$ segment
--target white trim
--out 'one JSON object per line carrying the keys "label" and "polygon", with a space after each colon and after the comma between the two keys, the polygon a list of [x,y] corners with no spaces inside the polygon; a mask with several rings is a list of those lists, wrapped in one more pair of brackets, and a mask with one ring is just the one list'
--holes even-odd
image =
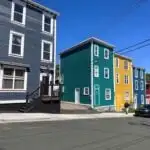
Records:
{"label": "white trim", "polygon": [[[11,14],[11,22],[18,25],[25,26],[26,22],[26,5],[20,2],[19,3],[15,0],[12,1]],[[15,4],[17,4],[23,6],[23,11],[22,18],[23,16],[22,20],[22,23],[15,20],[14,21],[14,16]]]}
{"label": "white trim", "polygon": [[0,104],[10,104],[21,103],[25,103],[27,101],[24,99],[20,100],[22,99],[18,100],[0,100]]}
{"label": "white trim", "polygon": [[[144,81],[142,81],[142,80],[140,81],[140,88],[143,91],[144,90]],[[141,83],[143,83],[141,84]],[[142,85],[142,86],[141,85]]]}
{"label": "white trim", "polygon": [[[110,56],[109,57],[110,53],[109,49],[105,48],[104,49],[104,59],[107,59],[108,60]],[[105,54],[106,50],[108,52],[108,56],[106,58]]]}
{"label": "white trim", "polygon": [[[84,87],[83,91],[83,95],[89,95],[89,87]],[[88,89],[88,93],[84,92],[87,90],[85,89]]]}
{"label": "white trim", "polygon": [[[52,35],[53,33],[53,20],[52,16],[48,15],[43,13],[42,16],[42,33],[46,34],[47,35]],[[44,23],[45,19],[45,16],[49,17],[51,19],[50,28],[50,32],[45,31],[44,29],[45,21]]]}
{"label": "white trim", "polygon": [[93,83],[94,85],[93,78],[93,68],[94,70],[93,63],[93,41],[91,44],[91,95],[90,93],[91,97],[90,95],[91,103],[91,107],[94,108],[94,103],[93,90],[94,90],[93,87],[94,89],[93,85],[94,87]]}
{"label": "white trim", "polygon": [[[128,85],[129,84],[129,75],[125,74],[124,77],[124,84]],[[126,82],[127,80],[128,82]]]}
{"label": "white trim", "polygon": [[[20,67],[10,66],[5,66],[4,64],[4,67],[0,69],[0,93],[7,92],[5,93],[12,92],[16,92],[23,93],[21,92],[25,93],[27,91],[28,77],[28,73],[26,69]],[[13,88],[11,89],[4,89],[2,88],[3,80],[3,72],[4,68],[12,68],[14,73],[16,69],[19,69],[24,70],[24,81],[23,79],[24,83],[24,88],[22,89],[14,89],[14,82],[13,84]],[[15,80],[14,77],[15,73],[13,76],[13,82]]]}
{"label": "white trim", "polygon": [[140,79],[144,79],[144,74],[143,70],[140,70]]}
{"label": "white trim", "polygon": [[[56,36],[57,28],[57,22],[55,18],[54,23],[54,48],[52,52],[52,54],[54,53],[54,55],[51,56],[55,57],[53,58],[54,62],[54,73],[53,76],[54,74],[53,81],[54,82],[55,82],[56,74],[56,47],[57,49],[56,44],[57,40]],[[59,68],[60,70],[60,65]],[[61,75],[60,73],[59,75]]]}
{"label": "white trim", "polygon": [[[105,100],[111,100],[112,96],[111,88],[105,88]],[[110,94],[109,92],[110,95],[110,98],[108,98],[110,99],[106,98],[106,90],[109,90]]]}
{"label": "white trim", "polygon": [[[98,65],[94,65],[94,77],[97,78],[99,77],[99,66]],[[96,72],[96,73],[95,74],[95,72]]]}
{"label": "white trim", "polygon": [[94,45],[94,56],[99,57],[99,46],[95,44]]}
{"label": "white trim", "polygon": [[[104,68],[104,77],[105,79],[109,79],[110,77],[109,72],[110,74],[109,68]],[[106,71],[108,71],[108,77],[105,76]]]}
{"label": "white trim", "polygon": [[[13,31],[14,30],[10,30],[9,44],[9,46],[8,55],[11,56],[16,57],[23,58],[24,54],[24,47],[25,39],[25,35],[21,33]],[[21,37],[21,49],[20,54],[13,54],[12,51],[12,45],[13,35],[17,35]]]}
{"label": "white trim", "polygon": [[[53,45],[52,47],[52,42],[44,40],[42,40],[41,45],[41,61],[43,62],[47,62],[48,63],[52,62],[52,58],[53,52],[52,51]],[[46,60],[42,57],[44,57],[43,53],[44,55],[44,45],[45,43],[50,45],[50,53],[49,51],[50,55],[50,60]]]}
{"label": "white trim", "polygon": [[[124,68],[125,70],[129,70],[129,61],[128,60],[124,60]],[[125,62],[127,62],[127,68],[125,68],[126,66],[125,67]]]}

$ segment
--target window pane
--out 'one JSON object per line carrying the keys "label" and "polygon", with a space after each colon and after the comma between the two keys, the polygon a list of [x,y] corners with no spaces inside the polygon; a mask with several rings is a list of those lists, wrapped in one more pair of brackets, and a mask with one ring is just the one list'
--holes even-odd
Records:
{"label": "window pane", "polygon": [[18,68],[15,72],[15,76],[22,77],[24,77],[24,72],[26,71],[19,69]]}
{"label": "window pane", "polygon": [[44,31],[49,32],[50,32],[50,25],[46,24],[44,26]]}
{"label": "window pane", "polygon": [[13,69],[11,68],[4,68],[4,75],[11,76],[13,76]]}
{"label": "window pane", "polygon": [[14,15],[14,20],[22,23],[23,15],[21,14],[19,14],[15,12]]}
{"label": "window pane", "polygon": [[20,56],[21,52],[21,46],[13,45],[12,46],[12,53],[15,54],[19,54]]}
{"label": "window pane", "polygon": [[12,89],[13,87],[13,80],[11,79],[3,79],[3,83],[2,88],[7,89]]}
{"label": "window pane", "polygon": [[50,52],[50,44],[44,43],[44,51],[49,52]]}
{"label": "window pane", "polygon": [[13,44],[17,45],[21,45],[21,36],[15,35],[13,35],[13,41],[12,39]]}
{"label": "window pane", "polygon": [[45,23],[50,25],[51,23],[51,18],[47,16],[45,16]]}
{"label": "window pane", "polygon": [[50,60],[50,53],[44,52],[44,59],[46,60]]}
{"label": "window pane", "polygon": [[24,89],[24,80],[17,80],[16,78],[14,88],[17,89]]}
{"label": "window pane", "polygon": [[21,13],[23,13],[23,6],[18,4],[15,4],[15,10],[14,11]]}

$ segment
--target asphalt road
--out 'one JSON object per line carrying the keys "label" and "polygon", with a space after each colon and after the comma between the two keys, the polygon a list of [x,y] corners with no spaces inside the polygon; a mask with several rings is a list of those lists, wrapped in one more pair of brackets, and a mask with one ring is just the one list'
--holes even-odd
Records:
{"label": "asphalt road", "polygon": [[142,118],[123,118],[121,119],[109,119],[89,120],[67,121],[50,122],[34,123],[10,124],[0,124],[0,150],[146,150],[150,149],[150,123],[148,124],[150,119]]}

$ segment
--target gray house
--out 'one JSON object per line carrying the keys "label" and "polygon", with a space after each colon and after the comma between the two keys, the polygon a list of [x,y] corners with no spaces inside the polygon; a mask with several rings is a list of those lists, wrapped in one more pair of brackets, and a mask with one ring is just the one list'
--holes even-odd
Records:
{"label": "gray house", "polygon": [[[55,76],[56,54],[56,19],[59,14],[56,12],[37,3],[30,0],[0,0],[0,104],[13,103],[20,103],[25,102],[25,97],[27,92],[31,92],[40,86],[41,81],[55,81]],[[50,94],[50,90],[47,89],[45,94]]]}

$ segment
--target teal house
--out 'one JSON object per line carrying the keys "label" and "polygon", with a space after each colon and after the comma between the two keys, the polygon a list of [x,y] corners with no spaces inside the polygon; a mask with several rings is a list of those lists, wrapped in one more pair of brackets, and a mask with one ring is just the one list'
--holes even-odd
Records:
{"label": "teal house", "polygon": [[97,107],[103,108],[105,109],[109,108],[114,108],[114,89],[113,64],[114,46],[108,43],[98,39],[92,37],[64,51],[60,54],[60,66],[61,78],[64,85],[63,92],[62,100],[65,101],[72,102],[78,104],[87,104],[91,106],[92,108]]}

